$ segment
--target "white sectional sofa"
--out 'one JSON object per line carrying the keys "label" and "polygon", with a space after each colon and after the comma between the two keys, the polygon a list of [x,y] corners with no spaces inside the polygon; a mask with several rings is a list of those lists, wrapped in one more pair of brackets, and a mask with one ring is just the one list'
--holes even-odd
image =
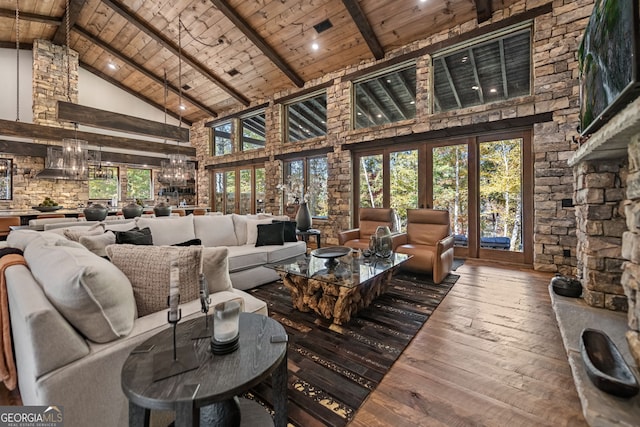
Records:
{"label": "white sectional sofa", "polygon": [[[295,256],[306,251],[305,242],[290,242],[279,245],[255,246],[257,224],[271,222],[272,217],[264,218],[228,215],[222,216],[139,218],[135,223],[140,228],[149,228],[154,241],[153,251],[147,246],[121,245],[106,246],[112,257],[113,263],[93,253],[86,247],[63,236],[88,237],[95,224],[80,228],[76,226],[45,231],[18,230],[10,233],[6,245],[23,250],[27,265],[12,265],[5,272],[19,387],[24,405],[60,405],[64,407],[65,426],[125,426],[128,421],[128,402],[121,390],[120,381],[121,367],[132,350],[157,332],[168,327],[166,306],[141,316],[135,279],[146,274],[130,274],[131,268],[148,268],[152,278],[168,266],[166,255],[180,252],[186,271],[196,255],[201,257],[213,305],[236,297],[244,298],[246,311],[267,315],[267,305],[239,288],[246,289],[277,279],[276,273],[263,267],[264,263]],[[180,304],[184,321],[201,315],[198,297]],[[176,247],[167,246],[199,238],[202,246]],[[134,224],[109,222],[108,228],[125,230]],[[110,234],[101,232],[95,238],[109,241]]]}

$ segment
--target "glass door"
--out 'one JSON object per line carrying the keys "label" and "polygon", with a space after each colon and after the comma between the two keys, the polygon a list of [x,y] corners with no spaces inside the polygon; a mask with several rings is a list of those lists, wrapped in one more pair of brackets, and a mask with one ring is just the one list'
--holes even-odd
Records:
{"label": "glass door", "polygon": [[265,171],[264,167],[258,167],[246,166],[225,170],[214,171],[213,176],[214,182],[212,198],[213,202],[212,210],[222,212],[225,214],[237,213],[242,214],[250,214],[264,211],[264,202],[266,194],[266,188]]}

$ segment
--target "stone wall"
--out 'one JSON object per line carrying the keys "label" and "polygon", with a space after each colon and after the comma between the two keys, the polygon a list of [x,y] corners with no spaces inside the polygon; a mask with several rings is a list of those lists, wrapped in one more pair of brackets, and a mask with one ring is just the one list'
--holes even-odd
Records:
{"label": "stone wall", "polygon": [[[295,144],[283,143],[281,116],[282,107],[269,99],[257,100],[255,105],[270,101],[266,114],[267,142],[264,150],[213,157],[200,152],[205,145],[201,140],[193,139],[191,144],[200,147],[198,157],[203,159],[201,167],[268,157],[267,211],[280,212],[282,208],[281,194],[274,186],[283,181],[281,175],[275,176],[280,168],[268,166],[276,155],[329,147],[330,174],[329,179],[329,219],[325,221],[314,221],[314,227],[321,229],[329,244],[337,244],[337,233],[353,225],[351,191],[353,169],[351,151],[342,148],[350,144],[461,126],[490,122],[551,112],[553,117],[552,122],[536,124],[533,128],[533,153],[535,174],[534,193],[534,267],[539,270],[574,275],[576,271],[576,224],[574,208],[570,206],[563,207],[563,201],[573,199],[573,173],[566,161],[577,147],[572,138],[577,135],[579,91],[577,65],[577,48],[593,6],[593,0],[521,0],[502,10],[494,11],[492,20],[482,24],[487,25],[549,3],[553,12],[535,17],[533,36],[533,86],[531,95],[505,101],[448,112],[434,114],[430,111],[431,59],[429,55],[416,57],[417,74],[416,119],[372,128],[352,130],[350,117],[352,83],[343,77],[349,74],[376,65],[379,61],[365,61],[353,67],[328,74],[320,79],[307,82],[306,87],[313,87],[326,82],[332,82],[327,91],[327,136]],[[388,52],[384,60],[406,54],[478,28],[477,22],[472,20],[427,38]],[[201,179],[199,190],[209,194],[208,182]],[[277,93],[273,99],[289,95],[295,91]]]}
{"label": "stone wall", "polygon": [[598,160],[581,162],[574,167],[575,181],[575,206],[577,221],[576,233],[578,242],[577,246],[578,260],[578,274],[583,286],[583,299],[591,306],[620,311],[627,311],[627,300],[620,281],[622,273],[622,237],[627,228],[625,221],[624,205],[627,173],[626,158],[615,160]]}

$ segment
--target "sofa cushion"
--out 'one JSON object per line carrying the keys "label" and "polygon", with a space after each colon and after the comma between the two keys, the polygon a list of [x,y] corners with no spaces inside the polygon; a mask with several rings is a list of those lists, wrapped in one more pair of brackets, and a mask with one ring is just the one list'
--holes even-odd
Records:
{"label": "sofa cushion", "polygon": [[63,246],[80,248],[84,248],[80,243],[68,240],[60,233],[48,232],[50,231],[41,232],[33,230],[15,230],[10,233],[7,239],[8,246],[17,248],[24,251],[29,244],[41,245],[45,245]]}
{"label": "sofa cushion", "polygon": [[284,245],[284,224],[281,222],[278,223],[262,224],[257,224],[257,237],[255,245],[257,247],[271,245]]}
{"label": "sofa cushion", "polygon": [[108,342],[127,335],[131,331],[136,314],[135,303],[130,283],[124,273],[108,261],[97,256],[84,248],[66,247],[41,244],[28,244],[24,255],[34,277],[41,285],[45,294],[52,303],[71,324],[90,340],[98,342]]}
{"label": "sofa cushion", "polygon": [[250,219],[252,218],[246,220],[247,233],[247,237],[246,244],[249,245],[255,245],[257,241],[258,232],[257,227],[260,224],[272,224],[272,219]]}
{"label": "sofa cushion", "polygon": [[298,241],[294,242],[286,242],[281,246],[274,246],[276,245],[262,247],[261,249],[266,252],[267,256],[267,262],[271,263],[280,261],[284,259],[295,257],[301,254],[306,252],[306,243],[303,241]]}
{"label": "sofa cushion", "polygon": [[139,228],[150,228],[154,245],[170,245],[196,238],[194,230],[193,215],[171,217],[145,218],[137,218],[136,223]]}
{"label": "sofa cushion", "polygon": [[144,316],[167,308],[170,280],[171,260],[178,259],[180,302],[188,302],[199,298],[199,276],[201,264],[202,246],[181,247],[173,246],[140,246],[124,244],[120,245],[107,245],[106,252],[112,263],[122,271],[130,281],[133,288],[133,293],[139,316]]}
{"label": "sofa cushion", "polygon": [[230,291],[232,288],[232,284],[229,273],[228,255],[228,251],[227,247],[204,247],[202,250],[202,271],[207,281],[209,291],[211,294],[222,291]]}
{"label": "sofa cushion", "polygon": [[243,245],[239,246],[227,247],[229,254],[229,271],[233,272],[262,265],[267,263],[268,256],[264,246],[257,248],[252,245]]}
{"label": "sofa cushion", "polygon": [[102,225],[105,231],[128,231],[133,229],[137,227],[135,220],[121,220],[119,221],[113,221],[103,222]]}
{"label": "sofa cushion", "polygon": [[101,257],[106,257],[106,246],[116,243],[116,238],[115,233],[111,231],[107,231],[107,232],[97,235],[81,236],[79,243],[86,247],[88,250]]}
{"label": "sofa cushion", "polygon": [[238,243],[234,227],[234,222],[231,215],[201,215],[193,217],[195,236],[200,239],[204,247],[223,246],[236,246]]}
{"label": "sofa cushion", "polygon": [[139,228],[135,228],[128,231],[115,231],[115,244],[149,245],[153,245],[153,237],[149,228],[137,229]]}
{"label": "sofa cushion", "polygon": [[63,229],[63,235],[68,239],[74,241],[79,242],[80,237],[84,236],[99,235],[104,233],[104,230],[101,224],[97,224],[89,227],[72,227]]}
{"label": "sofa cushion", "polygon": [[280,222],[284,224],[284,242],[294,242],[298,241],[296,232],[297,230],[297,225],[296,221],[284,220],[273,220],[273,223],[277,223]]}
{"label": "sofa cushion", "polygon": [[234,224],[234,228],[237,240],[237,245],[243,245],[247,244],[247,219],[258,219],[258,215],[246,215],[232,214],[231,216]]}

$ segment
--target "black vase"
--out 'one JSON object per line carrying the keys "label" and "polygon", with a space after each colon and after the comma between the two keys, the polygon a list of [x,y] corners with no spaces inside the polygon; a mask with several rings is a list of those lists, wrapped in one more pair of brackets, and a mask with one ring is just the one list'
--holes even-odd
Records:
{"label": "black vase", "polygon": [[306,202],[304,202],[299,205],[298,211],[296,215],[296,221],[298,230],[302,231],[306,231],[310,229],[312,225],[312,219],[310,211]]}
{"label": "black vase", "polygon": [[101,221],[105,219],[108,213],[108,208],[100,204],[92,204],[83,210],[83,212],[87,221]]}
{"label": "black vase", "polygon": [[137,217],[141,216],[141,215],[143,211],[143,207],[133,202],[132,202],[122,208],[122,212],[125,218],[128,219]]}
{"label": "black vase", "polygon": [[165,202],[161,202],[154,206],[154,213],[156,217],[165,216],[170,216],[171,214],[171,206],[165,203]]}

